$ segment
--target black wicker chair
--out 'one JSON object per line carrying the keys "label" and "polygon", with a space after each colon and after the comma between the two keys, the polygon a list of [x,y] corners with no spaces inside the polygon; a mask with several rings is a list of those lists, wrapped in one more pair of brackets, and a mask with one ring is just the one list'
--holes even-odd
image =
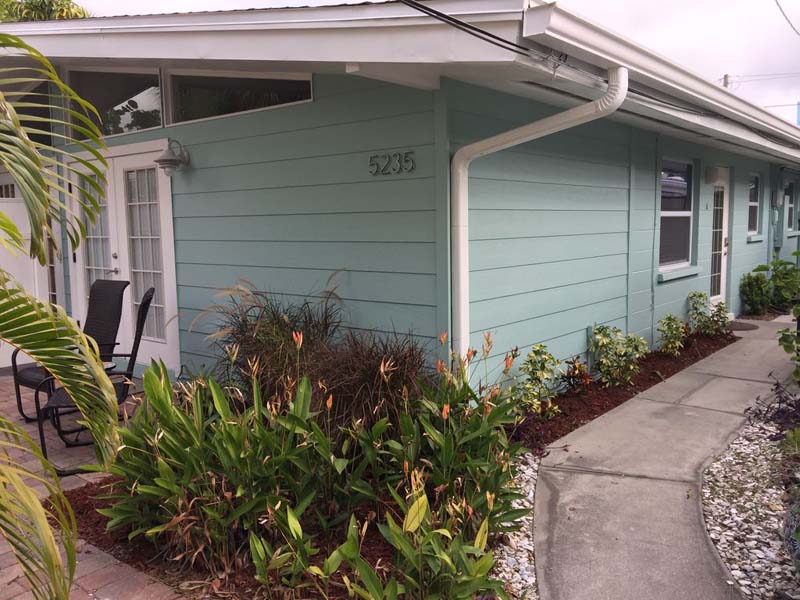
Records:
{"label": "black wicker chair", "polygon": [[[83,328],[84,333],[97,342],[101,360],[109,362],[113,354],[121,318],[124,292],[129,285],[129,281],[107,280],[96,280],[90,287],[89,300],[86,321]],[[18,412],[27,423],[37,420],[24,412],[20,387],[36,389],[46,380],[52,380],[49,372],[43,367],[35,364],[25,365],[17,365],[17,359],[19,348],[12,353],[12,371]]]}
{"label": "black wicker chair", "polygon": [[[76,412],[76,406],[63,388],[53,389],[54,382],[52,376],[40,383],[35,392],[34,399],[37,417],[40,442],[43,455],[47,458],[47,450],[43,424],[49,419],[61,439],[67,447],[82,446],[93,444],[92,440],[83,441],[78,439],[79,434],[87,429],[82,425],[64,426],[61,419],[64,415]],[[112,381],[118,404],[121,405],[129,396],[141,339],[149,310],[155,292],[155,288],[149,288],[143,296],[138,309],[134,338],[130,353],[112,353],[108,358],[127,358],[127,366],[123,372],[111,369],[107,371]],[[78,471],[65,471],[55,468],[59,475],[71,474]],[[46,402],[42,403],[41,393],[47,394]]]}

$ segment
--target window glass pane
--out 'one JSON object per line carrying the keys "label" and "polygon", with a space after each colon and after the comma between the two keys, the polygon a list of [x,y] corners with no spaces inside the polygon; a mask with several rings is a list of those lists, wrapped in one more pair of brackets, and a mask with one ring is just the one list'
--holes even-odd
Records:
{"label": "window glass pane", "polygon": [[161,126],[161,97],[158,74],[107,73],[103,72],[72,71],[70,75],[70,83],[77,93],[96,107],[101,117],[100,128],[105,136]]}
{"label": "window glass pane", "polygon": [[174,75],[171,79],[174,108],[173,115],[174,122],[178,122],[234,113],[311,99],[311,82],[307,80],[293,80]]}
{"label": "window glass pane", "polygon": [[661,211],[691,211],[692,174],[692,169],[690,164],[666,160],[662,161],[661,182]]}
{"label": "window glass pane", "polygon": [[145,323],[144,333],[146,337],[165,339],[165,326],[163,304],[160,299],[163,286],[163,264],[160,249],[161,241],[159,233],[151,230],[150,224],[159,212],[159,201],[155,184],[155,168],[150,168],[126,172],[126,200],[128,216],[130,258],[132,277],[135,319],[139,301],[147,289],[154,287],[156,291],[150,312]]}
{"label": "window glass pane", "polygon": [[750,205],[748,215],[748,232],[758,232],[758,205]]}
{"label": "window glass pane", "polygon": [[752,176],[749,182],[749,202],[752,204],[758,204],[760,200],[760,178],[757,176]]}
{"label": "window glass pane", "polygon": [[690,257],[691,223],[691,217],[673,217],[661,216],[660,245],[660,264],[665,265],[689,261]]}

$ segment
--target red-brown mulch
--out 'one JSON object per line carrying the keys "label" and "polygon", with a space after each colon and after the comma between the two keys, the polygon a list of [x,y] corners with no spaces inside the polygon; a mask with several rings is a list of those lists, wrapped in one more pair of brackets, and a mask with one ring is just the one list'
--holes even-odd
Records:
{"label": "red-brown mulch", "polygon": [[[737,340],[735,336],[719,337],[693,335],[687,338],[684,350],[679,357],[672,357],[659,352],[652,352],[642,360],[640,372],[631,387],[607,388],[596,382],[583,391],[560,394],[555,401],[561,412],[549,420],[529,419],[513,432],[513,438],[522,442],[535,453],[542,454],[547,445],[690,365]],[[205,597],[214,590],[227,598],[244,600],[258,597],[258,585],[253,568],[239,570],[224,582],[214,581],[212,576],[206,573],[187,571],[180,572],[160,555],[157,547],[142,536],[128,540],[126,530],[106,531],[107,519],[95,511],[110,505],[109,501],[102,499],[107,487],[114,479],[110,477],[102,481],[67,491],[66,495],[73,508],[81,538],[122,561],[141,570],[174,587],[196,582],[208,581],[206,585],[194,585],[194,595]],[[362,557],[371,565],[391,571],[394,552],[375,526],[371,525],[362,544]],[[343,540],[334,538],[321,549],[314,562],[318,564]],[[342,584],[337,581],[330,591],[331,600],[348,598]],[[314,591],[309,589],[305,597],[316,598]]]}
{"label": "red-brown mulch", "polygon": [[647,355],[640,363],[640,371],[632,385],[624,387],[606,387],[600,382],[593,383],[584,390],[567,392],[558,396],[554,401],[560,410],[559,414],[547,420],[532,418],[526,421],[513,432],[513,439],[520,441],[534,453],[540,455],[544,453],[546,446],[583,425],[623,403],[639,393],[663,381],[669,377],[737,340],[735,336],[706,336],[694,334],[687,338],[683,352],[676,358],[657,351]]}

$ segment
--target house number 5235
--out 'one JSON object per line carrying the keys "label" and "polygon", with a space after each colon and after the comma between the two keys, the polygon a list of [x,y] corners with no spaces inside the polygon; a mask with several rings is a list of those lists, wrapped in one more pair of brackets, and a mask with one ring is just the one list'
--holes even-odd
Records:
{"label": "house number 5235", "polygon": [[376,154],[369,157],[369,171],[372,176],[387,175],[393,175],[413,172],[416,167],[413,151]]}

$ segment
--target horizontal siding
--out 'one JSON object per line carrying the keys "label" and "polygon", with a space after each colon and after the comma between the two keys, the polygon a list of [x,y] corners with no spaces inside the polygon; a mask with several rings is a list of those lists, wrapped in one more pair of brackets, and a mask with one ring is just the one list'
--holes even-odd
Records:
{"label": "horizontal siding", "polygon": [[[168,135],[179,140],[191,154],[191,167],[172,178],[180,330],[183,361],[196,365],[208,361],[211,350],[206,336],[217,328],[212,318],[197,319],[223,289],[243,279],[283,300],[298,302],[333,287],[342,304],[343,317],[348,327],[413,333],[431,339],[437,333],[437,266],[433,94],[353,77],[321,75],[314,78],[314,101],[289,107],[170,127]],[[414,151],[415,171],[391,176],[371,176],[368,158],[375,153]],[[164,129],[124,137],[126,142],[165,136]]]}
{"label": "horizontal siding", "polygon": [[[523,352],[533,344],[543,342],[562,360],[586,352],[586,327],[598,323],[621,323],[624,328],[627,308],[628,197],[628,129],[606,122],[581,127],[473,161],[470,170],[470,324],[472,345],[480,348],[483,332],[492,331],[498,356],[517,345]],[[552,108],[486,90],[456,85],[448,91],[450,141],[456,147],[554,112]]]}

